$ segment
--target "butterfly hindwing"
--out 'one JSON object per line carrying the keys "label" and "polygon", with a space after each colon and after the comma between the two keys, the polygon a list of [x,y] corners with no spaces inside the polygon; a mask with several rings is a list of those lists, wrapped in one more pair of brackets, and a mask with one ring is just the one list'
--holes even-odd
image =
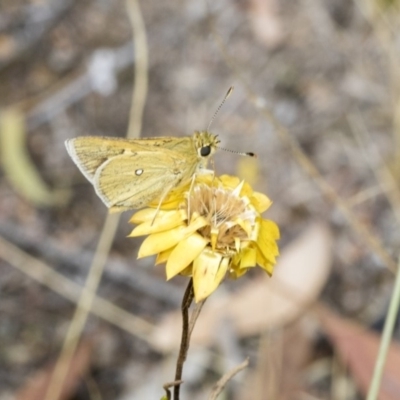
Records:
{"label": "butterfly hindwing", "polygon": [[111,158],[98,168],[95,174],[93,183],[97,193],[103,201],[108,207],[131,208],[140,208],[157,198],[168,188],[172,188],[178,185],[184,176],[185,170],[185,161],[178,158],[174,152],[164,150],[163,152],[151,151],[142,151],[138,153],[120,155]]}

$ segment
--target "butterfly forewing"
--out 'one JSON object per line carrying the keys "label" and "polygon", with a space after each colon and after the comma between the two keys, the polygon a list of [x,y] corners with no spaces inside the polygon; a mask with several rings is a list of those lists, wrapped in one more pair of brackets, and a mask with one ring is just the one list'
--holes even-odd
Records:
{"label": "butterfly forewing", "polygon": [[90,182],[92,182],[96,171],[99,167],[111,157],[119,155],[124,153],[128,144],[121,141],[121,140],[112,138],[90,137],[80,137],[72,139],[66,141],[66,147],[69,154],[81,171]]}
{"label": "butterfly forewing", "polygon": [[68,153],[88,180],[92,181],[97,168],[111,157],[123,154],[127,152],[149,151],[154,148],[154,151],[165,149],[174,150],[184,155],[184,157],[196,157],[196,154],[191,137],[178,138],[168,137],[158,137],[139,139],[131,139],[107,137],[86,136],[70,139],[65,142]]}
{"label": "butterfly forewing", "polygon": [[88,136],[66,140],[66,149],[75,163],[88,180],[92,183],[98,195],[108,207],[118,210],[141,208],[158,198],[162,199],[173,189],[190,180],[197,171],[205,168],[208,158],[216,148],[218,141],[216,136],[204,131],[195,133],[190,137],[161,137],[145,139],[132,139]]}

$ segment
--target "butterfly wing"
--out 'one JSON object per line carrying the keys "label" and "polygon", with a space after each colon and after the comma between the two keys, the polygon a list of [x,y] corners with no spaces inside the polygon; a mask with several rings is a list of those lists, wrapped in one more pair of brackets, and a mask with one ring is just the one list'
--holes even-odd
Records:
{"label": "butterfly wing", "polygon": [[117,138],[84,136],[86,137],[81,137],[70,139],[65,142],[66,148],[70,156],[75,163],[87,179],[92,183],[96,172],[99,167],[106,162],[109,158],[124,154],[129,146],[130,149],[133,145],[127,139]]}
{"label": "butterfly wing", "polygon": [[163,152],[151,151],[141,151],[137,153],[119,155],[108,159],[97,170],[93,179],[93,184],[98,195],[109,208],[113,207],[119,210],[140,208],[148,204],[152,201],[167,193],[173,188],[179,185],[187,174],[187,168],[185,160],[169,150],[163,149]]}
{"label": "butterfly wing", "polygon": [[146,151],[159,151],[170,150],[182,154],[183,157],[192,159],[196,154],[191,137],[176,138],[172,137],[166,137],[143,139],[133,139],[106,137],[98,137],[86,136],[67,140],[65,143],[68,153],[86,178],[92,183],[96,172],[99,167],[112,157],[132,153]]}
{"label": "butterfly wing", "polygon": [[160,147],[174,151],[181,154],[189,155],[197,157],[197,153],[194,145],[193,136],[184,136],[182,137],[160,137],[142,138],[134,141],[139,143],[143,146],[150,146],[156,148],[160,148]]}

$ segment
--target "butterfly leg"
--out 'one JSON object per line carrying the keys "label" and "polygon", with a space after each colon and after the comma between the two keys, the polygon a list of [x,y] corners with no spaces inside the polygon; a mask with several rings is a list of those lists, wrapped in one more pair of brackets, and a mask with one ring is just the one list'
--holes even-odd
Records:
{"label": "butterfly leg", "polygon": [[187,217],[188,221],[187,223],[189,226],[190,222],[191,213],[190,200],[191,194],[193,189],[196,177],[196,175],[195,173],[192,177],[191,184],[188,193],[187,205],[188,204],[187,210],[188,214]]}
{"label": "butterfly leg", "polygon": [[169,193],[174,187],[174,185],[172,185],[162,192],[159,203],[158,204],[155,214],[151,223],[151,227],[152,226],[160,210],[162,202],[164,201],[166,197]]}

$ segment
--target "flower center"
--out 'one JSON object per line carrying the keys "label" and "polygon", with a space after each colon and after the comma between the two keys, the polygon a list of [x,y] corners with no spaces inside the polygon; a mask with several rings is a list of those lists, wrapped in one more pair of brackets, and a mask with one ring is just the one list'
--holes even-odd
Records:
{"label": "flower center", "polygon": [[186,201],[186,206],[190,214],[190,221],[195,214],[205,218],[208,224],[198,231],[202,236],[211,241],[211,236],[216,234],[216,249],[225,251],[235,250],[235,245],[237,240],[249,240],[249,236],[239,223],[247,223],[254,227],[255,221],[255,213],[248,205],[247,198],[238,196],[231,190],[199,184],[195,187],[189,196],[189,200]]}

